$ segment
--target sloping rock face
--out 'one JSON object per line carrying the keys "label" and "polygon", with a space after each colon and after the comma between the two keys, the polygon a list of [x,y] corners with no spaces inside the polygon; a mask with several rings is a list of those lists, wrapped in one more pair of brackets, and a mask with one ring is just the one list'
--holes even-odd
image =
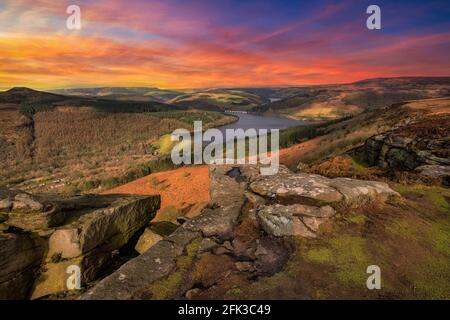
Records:
{"label": "sloping rock face", "polygon": [[67,290],[68,268],[78,267],[80,271],[80,279],[82,285],[94,280],[110,261],[114,253],[128,242],[134,234],[145,227],[155,215],[160,205],[159,196],[124,196],[120,195],[96,196],[83,196],[64,199],[60,199],[50,196],[34,196],[20,191],[2,190],[0,194],[1,211],[6,220],[1,225],[0,239],[1,243],[0,252],[2,267],[0,274],[0,298],[38,298]]}
{"label": "sloping rock face", "polygon": [[213,297],[218,287],[225,286],[233,279],[244,276],[253,279],[262,276],[269,276],[281,271],[289,259],[293,243],[291,237],[317,238],[320,225],[332,219],[336,212],[348,206],[358,206],[370,201],[384,202],[400,196],[385,183],[347,179],[329,179],[323,176],[291,173],[286,167],[281,167],[279,173],[273,176],[260,176],[258,166],[223,166],[210,166],[210,180],[211,202],[200,215],[186,222],[169,236],[165,237],[139,256],[131,260],[83,294],[80,299],[128,299],[209,298]]}
{"label": "sloping rock face", "polygon": [[42,260],[44,252],[44,247],[39,239],[28,234],[19,234],[0,232],[0,300],[11,299],[23,299],[27,297],[30,289],[33,284],[35,276],[38,270]]}

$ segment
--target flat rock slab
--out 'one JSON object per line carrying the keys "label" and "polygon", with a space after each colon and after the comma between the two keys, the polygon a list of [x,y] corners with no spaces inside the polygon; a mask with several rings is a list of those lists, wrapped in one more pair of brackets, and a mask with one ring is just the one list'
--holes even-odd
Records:
{"label": "flat rock slab", "polygon": [[335,178],[330,181],[329,185],[335,188],[344,195],[345,201],[347,204],[356,205],[363,203],[366,201],[378,201],[382,203],[390,199],[390,198],[401,197],[400,194],[391,189],[388,184],[383,182],[359,180],[347,178]]}
{"label": "flat rock slab", "polygon": [[319,175],[307,174],[302,173],[298,174],[291,173],[289,174],[281,174],[274,176],[268,176],[262,177],[251,183],[250,187],[252,191],[262,196],[270,198],[274,198],[282,202],[305,202],[321,204],[325,203],[335,203],[341,201],[343,198],[342,194],[334,188],[329,185],[330,179],[324,177]]}

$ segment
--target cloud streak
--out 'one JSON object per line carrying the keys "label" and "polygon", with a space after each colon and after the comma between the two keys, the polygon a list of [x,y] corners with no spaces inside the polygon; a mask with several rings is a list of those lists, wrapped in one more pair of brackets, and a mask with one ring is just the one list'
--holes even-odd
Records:
{"label": "cloud streak", "polygon": [[[447,24],[440,19],[439,13],[434,16],[427,15],[419,29],[410,30],[403,28],[410,22],[403,16],[398,25],[392,20],[387,21],[388,28],[379,32],[368,31],[365,27],[365,7],[352,1],[337,5],[325,2],[303,7],[287,2],[271,17],[266,13],[278,8],[275,2],[260,8],[258,2],[240,7],[239,1],[233,4],[215,1],[121,1],[117,0],[79,1],[82,11],[83,27],[82,31],[72,32],[65,29],[65,9],[68,1],[57,2],[46,0],[16,0],[4,2],[0,16],[0,87],[29,86],[41,89],[81,86],[157,86],[167,88],[186,88],[218,86],[270,86],[335,83],[349,82],[371,77],[420,75],[427,76],[450,75],[450,62],[447,57],[450,50],[450,35]],[[247,19],[243,19],[239,12],[245,13]]]}

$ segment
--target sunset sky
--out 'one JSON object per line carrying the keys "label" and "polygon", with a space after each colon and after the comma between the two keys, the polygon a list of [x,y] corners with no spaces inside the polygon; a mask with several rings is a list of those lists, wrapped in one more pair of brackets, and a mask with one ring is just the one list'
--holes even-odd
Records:
{"label": "sunset sky", "polygon": [[[0,91],[15,86],[26,86],[38,89],[51,89],[73,87],[114,86],[136,86],[173,88],[301,85],[349,82],[374,77],[409,76],[450,76],[450,6],[448,1],[311,1],[179,0],[146,1],[132,0],[0,0]],[[66,29],[66,7],[72,3],[81,7],[82,29],[77,32]],[[380,5],[382,13],[382,30],[367,30],[366,25],[366,8],[371,4]]]}

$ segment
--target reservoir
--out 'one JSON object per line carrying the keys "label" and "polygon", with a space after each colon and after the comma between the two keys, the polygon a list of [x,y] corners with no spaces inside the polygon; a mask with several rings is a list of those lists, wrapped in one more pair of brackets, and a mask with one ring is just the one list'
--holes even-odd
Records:
{"label": "reservoir", "polygon": [[233,123],[219,127],[218,128],[223,134],[225,138],[226,129],[242,129],[245,131],[248,129],[256,129],[257,132],[261,129],[266,129],[270,131],[270,129],[284,129],[289,127],[303,125],[307,125],[311,123],[308,121],[296,120],[287,118],[271,116],[253,115],[254,114],[228,113],[239,117],[239,120]]}

